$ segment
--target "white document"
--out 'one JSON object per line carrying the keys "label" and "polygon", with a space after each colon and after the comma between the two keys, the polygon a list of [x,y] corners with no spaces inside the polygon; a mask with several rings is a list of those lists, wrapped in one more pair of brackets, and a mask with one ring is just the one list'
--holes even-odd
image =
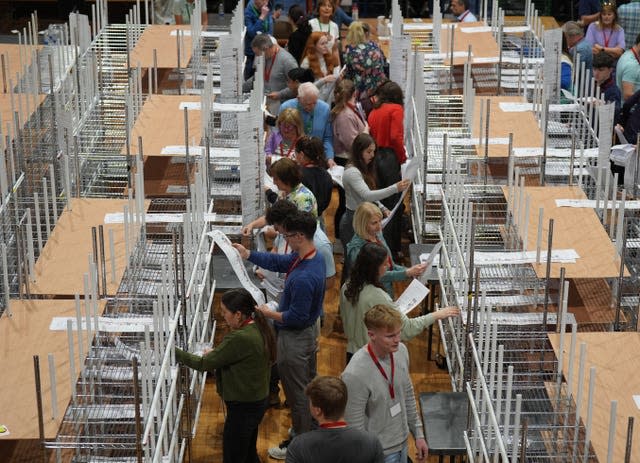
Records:
{"label": "white document", "polygon": [[402,178],[403,180],[407,179],[413,181],[420,167],[420,156],[415,156],[411,158],[402,171]]}
{"label": "white document", "polygon": [[[167,145],[162,148],[160,154],[165,155],[178,155],[182,156],[186,155],[186,145]],[[194,145],[189,147],[189,156],[201,156],[205,154],[205,146],[200,146]]]}
{"label": "white document", "polygon": [[[99,317],[97,331],[108,332],[135,333],[144,332],[147,325],[152,332],[154,328],[152,317],[121,317],[117,318],[107,317]],[[53,317],[51,321],[49,329],[52,331],[67,331],[67,322],[69,319],[72,323],[71,326],[74,331],[78,330],[76,317]],[[86,331],[86,318],[81,319],[81,329]],[[96,330],[94,323],[94,319],[92,316],[91,321],[92,330]]]}
{"label": "white document", "polygon": [[[145,213],[145,223],[183,223],[183,213]],[[104,221],[105,224],[119,224],[124,223],[124,214],[120,212],[115,213],[109,213],[105,214]],[[204,219],[206,222],[225,221],[219,219],[216,213],[204,213]]]}
{"label": "white document", "polygon": [[[514,148],[513,151],[514,156],[519,157],[524,157],[543,156],[543,147],[521,147],[519,148]],[[571,154],[571,148],[547,148],[547,157],[570,158]],[[598,156],[598,148],[590,148],[584,150],[584,158],[593,158]],[[580,149],[575,149],[575,159],[577,160],[581,155]]]}
{"label": "white document", "polygon": [[632,395],[633,399],[637,408],[640,409],[640,395]]}
{"label": "white document", "polygon": [[472,61],[476,64],[492,64],[499,63],[499,57],[493,56],[489,56],[491,57],[474,57]]}
{"label": "white document", "polygon": [[391,211],[388,217],[386,217],[381,221],[381,225],[383,229],[387,224],[393,217],[402,203],[408,191],[408,189],[407,189],[402,192],[401,196],[398,201],[394,207]]}
{"label": "white document", "polygon": [[490,32],[492,31],[491,27],[487,26],[476,26],[474,27],[459,27],[460,32],[473,34],[471,33],[483,33]]}
{"label": "white document", "polygon": [[214,241],[215,244],[223,251],[227,258],[240,282],[245,289],[250,292],[257,304],[261,305],[265,303],[264,295],[262,292],[250,279],[243,261],[238,251],[233,247],[231,242],[226,235],[219,230],[213,230],[207,233]]}
{"label": "white document", "polygon": [[334,182],[335,183],[341,187],[343,187],[343,181],[342,181],[345,168],[344,167],[339,165],[336,165],[328,169],[328,171],[332,178]]}
{"label": "white document", "polygon": [[189,110],[201,110],[201,103],[199,102],[180,102],[179,107],[179,108],[182,112],[186,108]]}
{"label": "white document", "polygon": [[395,302],[397,310],[405,314],[410,311],[423,301],[430,291],[426,286],[417,279],[413,279],[409,285],[399,298]]}
{"label": "white document", "polygon": [[[596,200],[580,199],[556,199],[556,206],[559,207],[586,208],[596,208]],[[630,201],[625,201],[625,210],[635,210],[640,209],[640,200],[632,200]],[[612,209],[613,205],[611,201],[607,201],[607,209]],[[621,201],[617,201],[616,204],[617,204],[616,208],[621,208]],[[604,206],[602,201],[600,201],[600,207]]]}
{"label": "white document", "polygon": [[245,104],[243,103],[239,104],[233,103],[218,103],[214,102],[211,106],[211,111],[222,112],[249,112],[249,104]]}
{"label": "white document", "polygon": [[428,254],[421,254],[420,257],[420,262],[422,263],[426,263],[428,268],[434,264],[435,258],[438,254],[442,246],[442,242],[440,240],[434,247],[430,253]]}
{"label": "white document", "polygon": [[[204,31],[204,30],[200,32],[200,33],[202,37],[218,38],[229,34],[229,32],[227,31]],[[186,29],[188,30],[182,30],[183,36],[191,36],[191,30]],[[170,36],[176,36],[177,34],[177,29],[176,31],[175,29],[171,31]]]}

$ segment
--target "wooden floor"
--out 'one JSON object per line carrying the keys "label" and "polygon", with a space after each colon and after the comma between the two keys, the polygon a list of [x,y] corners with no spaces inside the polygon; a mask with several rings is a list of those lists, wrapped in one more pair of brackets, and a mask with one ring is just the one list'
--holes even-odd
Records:
{"label": "wooden floor", "polygon": [[[191,461],[195,463],[207,463],[222,461],[222,432],[224,419],[221,398],[216,394],[214,382],[210,379],[206,387],[196,438],[193,441],[191,452]],[[337,320],[339,295],[337,287],[327,292],[324,305],[325,319],[319,341],[318,372],[322,375],[340,375],[344,367],[346,348],[346,338],[342,332],[341,323]],[[427,337],[425,332],[407,344],[410,352],[412,378],[416,392],[439,391],[451,390],[448,373],[437,368],[434,361],[427,361]],[[289,408],[271,409],[267,411],[261,425],[258,440],[258,450],[263,462],[272,461],[267,454],[267,449],[277,444],[286,438],[288,429],[291,425]],[[325,214],[329,237],[333,239],[333,223],[331,219],[337,205],[337,197],[334,193],[333,201]],[[224,321],[219,313],[219,304],[216,304],[217,329],[221,336],[225,330]],[[341,255],[337,254],[335,257],[339,272],[341,269]],[[434,336],[434,354],[437,347],[437,336]],[[431,457],[428,462],[437,462],[437,457]],[[281,400],[284,401],[284,394],[281,392]],[[414,317],[420,309],[415,309]],[[410,450],[410,455],[415,451]]]}

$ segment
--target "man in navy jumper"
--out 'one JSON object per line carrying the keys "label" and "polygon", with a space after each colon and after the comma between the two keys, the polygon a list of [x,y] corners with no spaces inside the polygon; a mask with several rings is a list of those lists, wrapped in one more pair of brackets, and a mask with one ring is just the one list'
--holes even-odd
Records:
{"label": "man in navy jumper", "polygon": [[244,53],[246,57],[245,66],[243,74],[245,80],[249,79],[254,73],[253,65],[255,54],[251,46],[253,39],[260,33],[273,35],[273,22],[268,5],[268,0],[250,0],[247,5],[244,12],[244,21],[246,29],[244,40]]}
{"label": "man in navy jumper", "polygon": [[[325,263],[323,257],[316,251],[313,240],[317,224],[315,217],[310,213],[299,211],[285,219],[283,226],[285,240],[294,253],[284,255],[265,252],[250,251],[238,244],[234,245],[242,258],[269,270],[286,273],[284,288],[278,311],[273,311],[264,304],[256,309],[275,322],[278,331],[277,356],[277,364],[286,398],[291,407],[292,423],[291,437],[311,430],[313,425],[307,398],[304,392],[306,385],[313,379],[316,369],[317,338],[319,334],[319,326],[318,319],[322,311],[325,289]],[[271,456],[278,459],[285,459],[287,442],[268,451]]]}

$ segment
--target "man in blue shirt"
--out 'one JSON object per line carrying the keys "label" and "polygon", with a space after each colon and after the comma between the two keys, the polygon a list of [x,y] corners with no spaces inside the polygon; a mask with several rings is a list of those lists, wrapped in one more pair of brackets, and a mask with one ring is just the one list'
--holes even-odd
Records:
{"label": "man in blue shirt", "polygon": [[[277,365],[286,398],[291,408],[292,424],[291,437],[312,430],[312,419],[304,389],[316,373],[316,356],[319,327],[318,319],[322,311],[325,291],[325,278],[326,274],[324,258],[316,250],[313,240],[317,225],[317,219],[310,213],[299,211],[287,217],[283,224],[285,240],[294,253],[284,255],[266,252],[249,251],[238,243],[234,245],[242,258],[268,270],[286,273],[284,289],[282,294],[278,311],[273,311],[266,304],[255,308],[273,321],[278,331],[277,352]],[[276,459],[285,459],[288,440],[269,450],[269,454]]]}
{"label": "man in blue shirt", "polygon": [[584,39],[584,29],[577,23],[573,21],[568,21],[563,27],[564,34],[566,39],[567,45],[574,59],[574,64],[578,64],[576,61],[576,55],[579,55],[580,61],[585,64],[585,68],[588,73],[591,73],[593,56],[592,49],[592,45]]}
{"label": "man in blue shirt", "polygon": [[247,5],[244,12],[244,21],[246,29],[244,40],[244,53],[246,57],[244,72],[244,80],[249,79],[254,73],[253,63],[255,57],[255,53],[251,47],[251,43],[258,33],[273,34],[273,22],[268,5],[268,0],[250,0]]}
{"label": "man in blue shirt", "polygon": [[600,0],[579,0],[578,9],[578,15],[582,23],[585,28],[591,23],[597,21],[599,18],[599,14],[601,9]]}
{"label": "man in blue shirt", "polygon": [[280,111],[289,108],[296,108],[300,113],[303,120],[304,131],[306,135],[317,137],[322,140],[327,160],[330,168],[334,166],[333,134],[329,105],[325,102],[318,99],[319,92],[316,86],[312,83],[307,82],[302,84],[298,88],[298,95],[296,99],[291,99],[281,104]]}
{"label": "man in blue shirt", "polygon": [[608,103],[614,103],[616,117],[613,119],[616,120],[621,104],[621,96],[620,89],[618,88],[612,75],[615,64],[614,58],[606,52],[602,53],[599,53],[593,57],[593,75],[594,79],[599,86],[604,99]]}

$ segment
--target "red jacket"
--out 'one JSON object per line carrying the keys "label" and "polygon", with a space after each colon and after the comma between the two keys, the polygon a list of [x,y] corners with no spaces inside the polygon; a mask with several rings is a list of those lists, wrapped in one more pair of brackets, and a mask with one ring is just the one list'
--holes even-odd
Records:
{"label": "red jacket", "polygon": [[399,163],[402,164],[407,160],[404,144],[404,115],[403,106],[395,103],[384,103],[378,108],[373,109],[369,114],[368,121],[371,136],[375,139],[377,147],[388,147],[393,149],[396,154]]}

